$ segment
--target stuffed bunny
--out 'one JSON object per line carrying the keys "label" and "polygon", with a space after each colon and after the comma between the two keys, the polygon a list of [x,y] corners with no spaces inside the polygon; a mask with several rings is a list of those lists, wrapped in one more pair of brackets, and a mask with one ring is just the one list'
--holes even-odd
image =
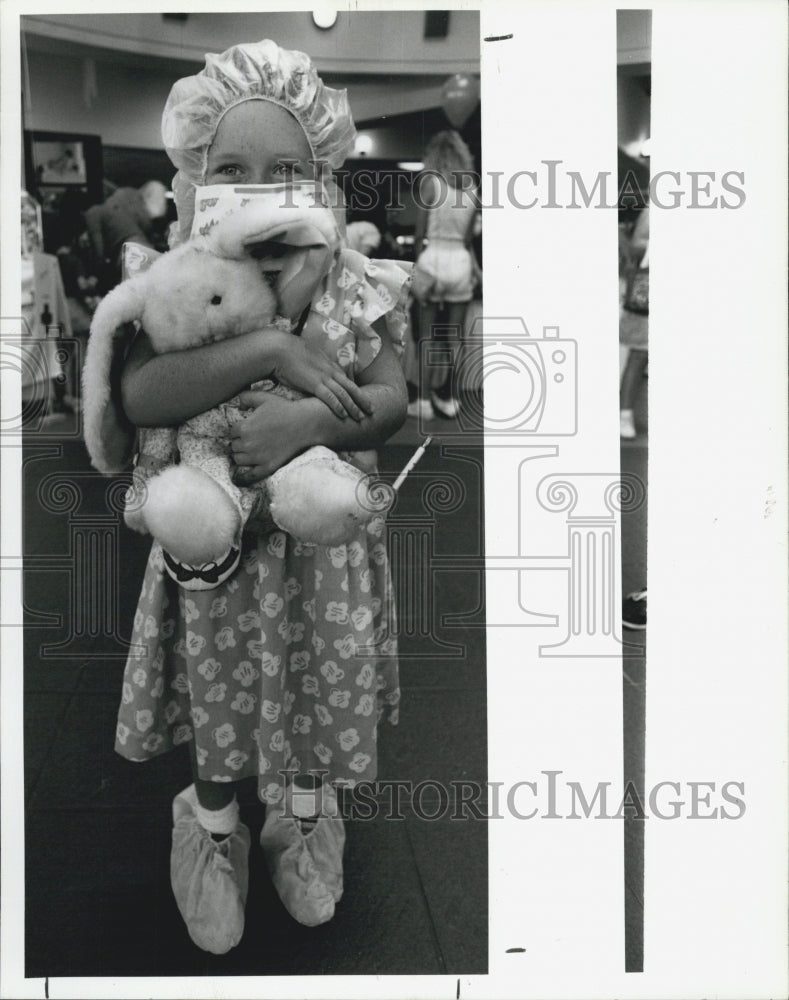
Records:
{"label": "stuffed bunny", "polygon": [[[298,311],[309,298],[331,257],[334,222],[321,209],[296,207],[284,216],[281,208],[274,219],[266,205],[252,205],[221,220],[205,235],[159,257],[147,270],[123,282],[103,299],[95,313],[83,375],[85,443],[95,467],[106,474],[122,471],[108,436],[106,414],[111,401],[110,373],[125,324],[138,320],[157,353],[180,350],[247,333],[272,325],[278,313]],[[306,544],[337,545],[350,540],[357,529],[389,505],[379,491],[372,493],[363,473],[324,447],[311,447],[254,488],[234,485],[229,430],[242,415],[236,397],[173,428],[142,429],[133,486],[127,499],[126,522],[136,530],[152,534],[163,547],[167,571],[187,589],[210,589],[231,574],[238,562],[240,534],[252,513],[268,507],[272,523]],[[252,258],[247,246],[272,240],[289,249],[276,257],[276,272],[268,273],[272,261]],[[296,398],[300,394],[267,381],[256,385]]]}

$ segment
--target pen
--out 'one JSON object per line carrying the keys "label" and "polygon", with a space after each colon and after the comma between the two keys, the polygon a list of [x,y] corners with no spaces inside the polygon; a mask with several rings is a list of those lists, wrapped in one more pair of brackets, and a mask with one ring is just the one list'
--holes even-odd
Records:
{"label": "pen", "polygon": [[408,462],[395,481],[393,485],[393,490],[397,491],[409,473],[419,461],[432,440],[432,436],[428,436],[420,447],[416,451]]}

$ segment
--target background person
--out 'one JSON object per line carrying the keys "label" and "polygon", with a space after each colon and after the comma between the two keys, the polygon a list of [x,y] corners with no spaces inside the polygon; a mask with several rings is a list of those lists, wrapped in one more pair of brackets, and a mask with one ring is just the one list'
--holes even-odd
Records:
{"label": "background person", "polygon": [[627,349],[628,353],[620,383],[620,436],[625,439],[634,439],[637,435],[634,412],[638,394],[642,387],[648,361],[648,313],[629,310],[627,299],[628,288],[636,273],[648,267],[649,221],[648,208],[644,208],[638,216],[629,240],[625,234],[621,235],[620,255],[620,346]]}
{"label": "background person", "polygon": [[[416,225],[413,294],[418,304],[417,340],[433,341],[440,316],[444,316],[443,325],[461,337],[467,308],[480,275],[471,247],[477,210],[474,194],[468,189],[468,175],[474,168],[473,156],[460,135],[455,130],[445,130],[436,134],[427,145],[424,156],[424,174],[420,180],[419,190],[425,209],[420,206]],[[409,405],[409,414],[423,420],[432,418],[436,412],[448,418],[456,417],[459,409],[453,382],[454,349],[448,346],[449,364],[441,369],[429,363],[430,351],[421,343],[418,384],[418,398]]]}
{"label": "background person", "polygon": [[165,220],[167,213],[167,189],[161,182],[153,180],[147,182],[139,189],[124,187],[116,189],[104,203],[90,208],[85,212],[85,221],[96,259],[101,263],[103,274],[103,291],[107,291],[121,280],[121,255],[124,242],[131,241],[159,250],[166,249],[157,220]]}
{"label": "background person", "polygon": [[382,240],[381,232],[373,223],[366,221],[356,221],[348,223],[346,231],[346,238],[349,248],[370,257],[374,250],[378,249]]}

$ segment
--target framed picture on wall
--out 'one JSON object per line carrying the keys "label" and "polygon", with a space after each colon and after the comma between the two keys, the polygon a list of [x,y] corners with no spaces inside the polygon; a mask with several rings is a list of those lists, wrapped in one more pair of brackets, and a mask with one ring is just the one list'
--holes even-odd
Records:
{"label": "framed picture on wall", "polygon": [[71,185],[75,184],[82,186],[87,184],[87,167],[84,154],[84,145],[82,139],[73,141],[34,141],[33,148],[34,166],[37,182],[41,184]]}
{"label": "framed picture on wall", "polygon": [[25,169],[25,188],[41,204],[45,243],[61,242],[57,232],[59,219],[64,213],[83,212],[89,206],[103,201],[103,162],[101,137],[93,135],[26,130],[24,134]]}
{"label": "framed picture on wall", "polygon": [[68,133],[25,131],[25,152],[26,184],[29,190],[37,190],[43,195],[49,187],[82,189],[89,197],[96,194],[97,200],[101,200],[102,163],[102,145],[100,136]]}

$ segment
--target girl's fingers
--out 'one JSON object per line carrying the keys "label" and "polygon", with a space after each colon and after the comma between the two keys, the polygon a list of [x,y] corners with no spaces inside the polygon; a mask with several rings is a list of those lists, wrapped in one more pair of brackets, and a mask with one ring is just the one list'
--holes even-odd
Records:
{"label": "girl's fingers", "polygon": [[315,396],[327,405],[338,418],[343,420],[347,418],[348,413],[345,407],[335,394],[330,387],[325,384],[319,384],[315,392]]}
{"label": "girl's fingers", "polygon": [[355,420],[360,421],[364,418],[365,414],[356,404],[344,387],[336,382],[329,383],[329,388],[334,395],[340,402],[348,414]]}
{"label": "girl's fingers", "polygon": [[243,409],[257,408],[267,397],[269,393],[265,390],[247,390],[239,394],[239,406]]}
{"label": "girl's fingers", "polygon": [[243,458],[247,450],[247,445],[244,439],[240,436],[236,435],[231,438],[230,446],[233,456],[233,460],[239,465],[245,464]]}
{"label": "girl's fingers", "polygon": [[340,370],[339,377],[335,376],[335,380],[342,386],[351,397],[356,405],[365,413],[371,415],[373,411],[372,403],[366,397],[361,387],[351,380],[341,368]]}
{"label": "girl's fingers", "polygon": [[[341,367],[327,360],[327,364],[318,370],[312,394],[326,404],[338,418],[344,419],[349,415],[358,421],[373,413],[372,405],[360,387],[348,377]],[[239,394],[239,405],[242,410],[251,410],[265,404],[271,393],[266,390],[248,390]],[[234,440],[242,434],[243,421],[239,421],[231,428],[231,436]]]}
{"label": "girl's fingers", "polygon": [[343,388],[357,406],[368,415],[372,413],[372,405],[366,398],[361,387],[354,382],[339,365],[332,364],[330,372],[330,376],[337,384]]}

